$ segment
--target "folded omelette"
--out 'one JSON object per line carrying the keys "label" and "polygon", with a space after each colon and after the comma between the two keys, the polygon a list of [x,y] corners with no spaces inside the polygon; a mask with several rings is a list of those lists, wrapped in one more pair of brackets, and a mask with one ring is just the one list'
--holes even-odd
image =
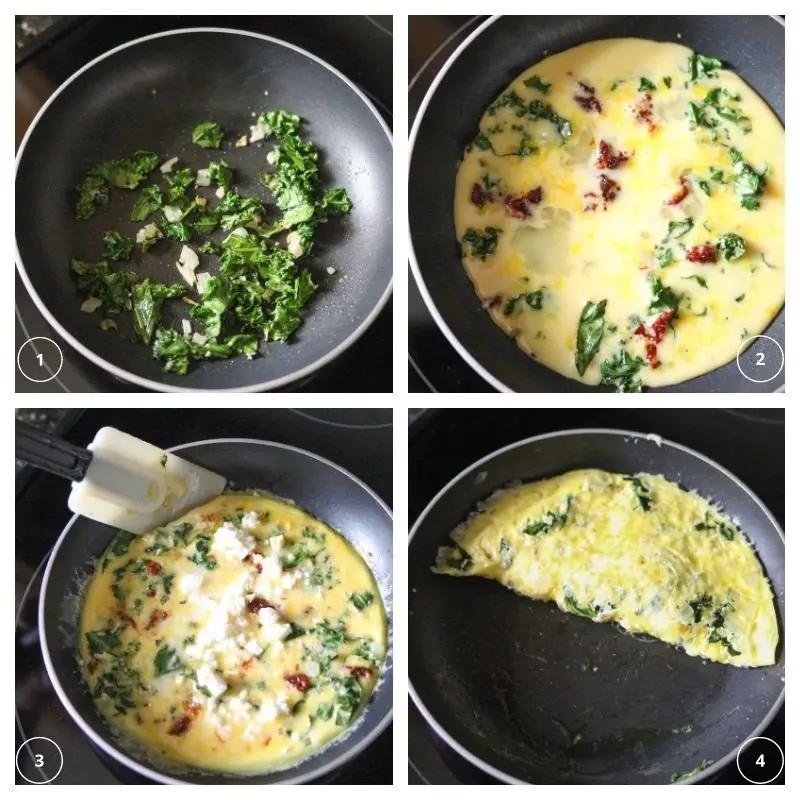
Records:
{"label": "folded omelette", "polygon": [[499,491],[450,535],[456,545],[439,549],[434,571],[443,575],[488,577],[529,598],[555,601],[561,610],[599,622],[613,622],[630,632],[647,634],[683,649],[689,655],[742,667],[774,665],[779,634],[772,589],[754,550],[737,525],[706,500],[655,474],[622,475],[596,470],[578,470],[560,476]]}

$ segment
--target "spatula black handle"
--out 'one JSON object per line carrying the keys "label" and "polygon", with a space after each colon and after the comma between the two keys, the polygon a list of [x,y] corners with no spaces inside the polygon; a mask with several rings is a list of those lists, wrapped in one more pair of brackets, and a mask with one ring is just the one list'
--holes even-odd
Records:
{"label": "spatula black handle", "polygon": [[49,472],[74,481],[79,481],[83,479],[93,456],[91,451],[73,445],[60,438],[21,421],[16,421],[15,442],[15,454],[17,459]]}

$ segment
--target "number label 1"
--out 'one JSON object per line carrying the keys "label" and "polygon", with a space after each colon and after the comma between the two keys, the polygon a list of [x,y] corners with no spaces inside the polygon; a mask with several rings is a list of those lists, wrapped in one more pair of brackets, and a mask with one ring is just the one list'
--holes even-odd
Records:
{"label": "number label 1", "polygon": [[36,356],[40,367],[44,367],[44,355],[40,353]]}

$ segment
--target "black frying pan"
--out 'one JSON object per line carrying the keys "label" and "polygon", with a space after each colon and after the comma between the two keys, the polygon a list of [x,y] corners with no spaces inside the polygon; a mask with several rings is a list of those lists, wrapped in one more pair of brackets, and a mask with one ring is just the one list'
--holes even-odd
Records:
{"label": "black frying pan", "polygon": [[[76,660],[77,627],[81,593],[95,561],[116,534],[114,529],[75,515],[57,541],[45,572],[39,605],[39,628],[46,669],[61,702],[93,745],[124,766],[149,779],[162,783],[294,784],[315,781],[363,751],[389,724],[392,711],[392,660],[390,652],[373,697],[352,730],[323,751],[289,769],[261,776],[240,777],[206,773],[167,772],[163,767],[155,767],[130,754],[112,737],[108,726],[98,712],[78,671]],[[192,443],[174,448],[185,458],[228,477],[236,489],[258,488],[291,500],[344,535],[367,562],[377,580],[385,607],[391,636],[392,600],[392,522],[390,510],[366,485],[337,465],[313,454],[286,445],[247,439],[218,439]]]}
{"label": "black frying pan", "polygon": [[[545,56],[592,40],[621,37],[636,37],[664,41],[678,41],[696,51],[723,59],[767,101],[780,119],[784,119],[784,28],[780,18],[765,16],[571,16],[513,16],[492,18],[475,30],[451,57],[426,96],[412,129],[409,189],[409,219],[412,244],[411,265],[425,302],[447,339],[470,365],[497,390],[524,392],[566,392],[609,391],[608,387],[592,387],[564,377],[531,359],[494,324],[482,307],[464,270],[454,230],[453,203],[456,170],[466,144],[474,137],[482,112],[518,74]],[[784,384],[783,372],[767,383],[755,383],[744,378],[734,362],[688,382],[652,391],[723,392],[775,391]],[[784,310],[764,332],[784,346]]]}
{"label": "black frying pan", "polygon": [[[263,390],[277,388],[308,375],[340,354],[366,330],[390,296],[392,265],[392,149],[389,131],[370,102],[346,77],[316,57],[292,45],[257,34],[218,29],[192,29],[146,37],[117,48],[90,63],[62,85],[36,117],[19,149],[16,182],[17,267],[38,308],[70,346],[117,377],[153,390]],[[192,128],[200,121],[213,118],[228,132],[247,133],[252,113],[281,106],[300,115],[306,123],[304,131],[320,148],[324,186],[344,185],[355,204],[350,214],[320,227],[315,255],[307,263],[321,288],[305,310],[305,322],[289,344],[262,343],[262,357],[198,363],[186,377],[164,372],[145,345],[134,339],[128,319],[118,333],[98,330],[98,317],[80,312],[81,298],[69,268],[70,257],[93,260],[101,256],[103,231],[113,229],[132,235],[143,225],[128,220],[135,194],[113,189],[111,209],[82,222],[75,221],[76,187],[90,167],[107,158],[128,156],[138,149],[152,150],[164,157],[179,156],[195,169],[222,155],[236,170],[242,193],[267,196],[257,182],[268,148],[254,146],[235,148],[229,134],[221,151],[202,150],[191,143]],[[147,254],[134,253],[133,269],[162,282],[181,282],[175,264],[182,245],[163,241]],[[178,310],[164,322],[180,328]]]}
{"label": "black frying pan", "polygon": [[509,783],[558,784],[663,784],[707,761],[710,766],[685,782],[702,781],[734,758],[740,745],[763,730],[783,703],[784,644],[779,644],[779,662],[771,667],[744,669],[700,660],[661,642],[560,612],[553,604],[526,600],[492,581],[438,576],[431,572],[438,546],[448,543],[448,533],[495,490],[515,480],[538,480],[574,469],[591,467],[626,473],[656,472],[721,504],[725,512],[738,520],[757,551],[777,597],[780,625],[785,617],[784,539],[779,526],[764,505],[735,476],[714,462],[683,446],[622,431],[598,429],[549,434],[513,444],[485,457],[454,478],[428,506],[412,530],[409,547],[409,675],[411,696],[435,731],[468,760],[497,779]]}

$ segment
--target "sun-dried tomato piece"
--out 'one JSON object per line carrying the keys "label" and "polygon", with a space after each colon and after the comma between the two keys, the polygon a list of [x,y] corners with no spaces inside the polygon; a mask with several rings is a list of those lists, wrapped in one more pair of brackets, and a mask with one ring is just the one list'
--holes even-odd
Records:
{"label": "sun-dried tomato piece", "polygon": [[601,193],[605,206],[614,201],[620,190],[619,184],[604,174],[600,176],[600,187]]}
{"label": "sun-dried tomato piece", "polygon": [[305,693],[309,691],[311,687],[311,681],[309,677],[301,672],[296,674],[284,676],[285,682],[301,693]]}
{"label": "sun-dried tomato piece", "polygon": [[541,187],[537,187],[517,197],[509,195],[505,198],[506,214],[512,217],[523,220],[531,216],[530,205],[537,205],[542,201],[543,195],[543,191]]}
{"label": "sun-dried tomato piece", "polygon": [[585,111],[595,111],[602,114],[602,106],[599,100],[596,96],[596,90],[582,81],[577,84],[584,94],[583,95],[577,94],[574,95],[574,99]]}
{"label": "sun-dried tomato piece", "polygon": [[598,203],[596,202],[597,194],[593,192],[586,192],[583,196],[588,199],[584,207],[584,211],[594,211],[598,208]]}
{"label": "sun-dried tomato piece", "polygon": [[151,614],[149,619],[145,627],[145,630],[150,630],[169,617],[169,613],[161,609],[155,609]]}
{"label": "sun-dried tomato piece", "polygon": [[595,164],[598,169],[616,169],[624,163],[629,160],[629,156],[621,151],[615,153],[613,148],[608,142],[601,140],[598,146],[598,152]]}
{"label": "sun-dried tomato piece", "polygon": [[652,369],[656,369],[661,363],[658,359],[657,346],[661,341],[668,327],[670,322],[677,313],[675,309],[670,309],[663,312],[655,319],[649,329],[642,323],[635,329],[634,334],[646,337],[647,341],[645,348],[646,356],[648,363]]}
{"label": "sun-dried tomato piece", "polygon": [[679,180],[680,184],[680,188],[676,191],[666,203],[668,205],[677,205],[683,201],[688,196],[690,188],[689,183],[685,177],[686,176],[681,176]]}
{"label": "sun-dried tomato piece", "polygon": [[479,208],[483,208],[485,204],[492,202],[493,198],[493,194],[477,182],[473,184],[470,196],[470,200],[472,204]]}
{"label": "sun-dried tomato piece", "polygon": [[653,117],[653,106],[652,95],[646,92],[640,99],[634,110],[634,117],[637,122],[647,125],[649,132],[653,133],[657,127],[654,122]]}
{"label": "sun-dried tomato piece", "polygon": [[189,717],[192,719],[196,718],[199,714],[203,707],[201,704],[192,702],[187,700],[183,702],[183,707],[186,711]]}
{"label": "sun-dried tomato piece", "polygon": [[138,626],[135,620],[126,613],[121,608],[117,610],[121,619],[127,624],[131,626],[134,630],[138,632]]}
{"label": "sun-dried tomato piece", "polygon": [[192,721],[191,717],[187,715],[176,719],[168,730],[168,735],[180,736],[186,733],[191,725]]}
{"label": "sun-dried tomato piece", "polygon": [[275,606],[264,598],[260,596],[255,596],[247,602],[247,608],[252,613],[257,613],[264,608],[275,608]]}
{"label": "sun-dried tomato piece", "polygon": [[697,245],[686,251],[686,260],[695,263],[716,263],[717,259],[717,252],[715,246],[708,243]]}
{"label": "sun-dried tomato piece", "polygon": [[162,570],[161,565],[157,562],[153,560],[147,560],[145,567],[147,574],[153,576],[159,574]]}
{"label": "sun-dried tomato piece", "polygon": [[350,668],[350,674],[357,679],[365,678],[372,675],[372,669],[368,667],[364,666],[355,666]]}

